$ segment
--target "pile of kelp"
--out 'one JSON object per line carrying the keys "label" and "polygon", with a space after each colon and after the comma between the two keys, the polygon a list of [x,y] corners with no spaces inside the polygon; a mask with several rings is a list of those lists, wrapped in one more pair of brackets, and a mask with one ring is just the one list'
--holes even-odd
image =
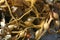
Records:
{"label": "pile of kelp", "polygon": [[59,20],[60,16],[60,0],[0,0],[0,40],[60,40],[60,18]]}

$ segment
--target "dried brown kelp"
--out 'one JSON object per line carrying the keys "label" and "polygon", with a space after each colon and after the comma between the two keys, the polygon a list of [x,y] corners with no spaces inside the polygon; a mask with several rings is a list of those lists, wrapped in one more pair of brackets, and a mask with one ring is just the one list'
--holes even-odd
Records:
{"label": "dried brown kelp", "polygon": [[[59,20],[60,14],[60,2],[59,4],[60,1],[54,0],[49,1],[51,0],[0,0],[0,40],[41,40],[41,39],[46,33],[50,34],[55,33],[57,34],[60,33],[60,18]],[[54,32],[51,32],[52,31]]]}

